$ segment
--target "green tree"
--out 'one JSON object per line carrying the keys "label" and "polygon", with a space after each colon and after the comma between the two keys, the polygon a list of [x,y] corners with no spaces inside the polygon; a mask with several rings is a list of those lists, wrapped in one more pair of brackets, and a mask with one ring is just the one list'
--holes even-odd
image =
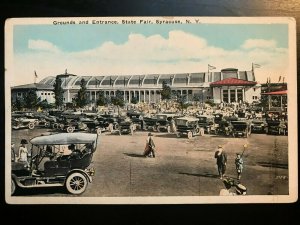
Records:
{"label": "green tree", "polygon": [[96,103],[98,107],[99,106],[104,106],[106,103],[106,99],[104,93],[104,91],[100,91],[99,96],[99,98],[98,98]]}
{"label": "green tree", "polygon": [[52,105],[48,103],[49,102],[45,99],[42,101],[38,102],[37,106],[42,108],[43,109],[47,109],[52,108]]}
{"label": "green tree", "polygon": [[80,107],[81,108],[87,105],[88,101],[87,97],[86,93],[87,94],[86,90],[87,90],[86,86],[86,82],[85,79],[82,79],[80,83],[80,90],[79,90],[75,100],[77,107]]}
{"label": "green tree", "polygon": [[182,95],[178,94],[176,100],[177,104],[178,102],[179,109],[180,109],[182,114],[183,114],[183,110],[188,108],[190,105],[191,104],[188,104],[186,100],[187,100],[187,95]]}
{"label": "green tree", "polygon": [[35,90],[30,90],[25,94],[24,99],[25,108],[30,109],[34,109],[36,108],[39,101],[39,99],[38,98]]}
{"label": "green tree", "polygon": [[138,102],[138,98],[137,97],[133,97],[131,100],[132,105],[133,104],[137,104]]}
{"label": "green tree", "polygon": [[170,86],[169,87],[165,81],[163,81],[162,86],[161,96],[162,100],[167,100],[171,99],[172,92]]}
{"label": "green tree", "polygon": [[13,105],[13,110],[17,110],[18,111],[22,110],[22,109],[24,106],[24,102],[23,98],[17,97],[15,102],[13,102],[12,107]]}
{"label": "green tree", "polygon": [[53,86],[54,88],[55,106],[58,108],[62,107],[63,103],[63,90],[61,86],[62,82],[60,78],[58,77],[57,76],[55,82]]}
{"label": "green tree", "polygon": [[119,107],[123,107],[125,105],[124,100],[124,99],[123,95],[121,91],[117,90],[115,96],[112,96],[111,99],[111,103],[116,106],[117,106],[118,110],[118,115],[119,113]]}

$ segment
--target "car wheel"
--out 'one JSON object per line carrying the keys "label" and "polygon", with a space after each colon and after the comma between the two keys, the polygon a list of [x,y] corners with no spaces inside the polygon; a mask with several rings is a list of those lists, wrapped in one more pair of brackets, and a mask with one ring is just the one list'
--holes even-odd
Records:
{"label": "car wheel", "polygon": [[34,123],[29,123],[28,126],[28,128],[32,130],[33,128],[34,130],[35,125],[34,127]]}
{"label": "car wheel", "polygon": [[68,133],[73,133],[74,129],[74,128],[70,126],[71,127],[67,127],[67,129],[66,129]]}
{"label": "car wheel", "polygon": [[119,124],[117,122],[114,126],[114,130],[118,130],[119,128]]}
{"label": "car wheel", "polygon": [[16,190],[16,184],[14,180],[15,179],[11,179],[11,195],[15,195],[14,194]]}
{"label": "car wheel", "polygon": [[50,127],[50,123],[48,122],[46,122],[45,125],[46,128],[49,128]]}
{"label": "car wheel", "polygon": [[65,185],[68,192],[72,194],[78,195],[83,193],[86,189],[88,185],[88,182],[86,177],[81,173],[75,172],[68,176],[67,180]]}
{"label": "car wheel", "polygon": [[55,123],[52,125],[53,129],[57,129],[58,128],[58,124],[56,123]]}
{"label": "car wheel", "polygon": [[193,135],[191,131],[190,130],[187,135],[189,140],[190,139],[194,136]]}
{"label": "car wheel", "polygon": [[96,132],[98,135],[102,135],[100,134],[102,133],[101,128],[97,128]]}

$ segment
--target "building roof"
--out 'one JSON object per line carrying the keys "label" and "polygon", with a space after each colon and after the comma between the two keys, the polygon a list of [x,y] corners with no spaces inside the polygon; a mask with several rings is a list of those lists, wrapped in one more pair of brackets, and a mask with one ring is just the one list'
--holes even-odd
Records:
{"label": "building roof", "polygon": [[257,84],[257,82],[244,80],[235,78],[227,78],[219,81],[213,82],[209,85],[214,86],[252,86]]}
{"label": "building roof", "polygon": [[282,91],[277,91],[265,93],[261,93],[263,94],[268,95],[287,95],[287,90],[280,90]]}
{"label": "building roof", "polygon": [[20,89],[18,90],[22,89],[26,90],[27,89],[45,90],[53,90],[54,88],[53,86],[41,83],[30,83],[32,84],[28,84],[16,86],[12,87],[12,89]]}

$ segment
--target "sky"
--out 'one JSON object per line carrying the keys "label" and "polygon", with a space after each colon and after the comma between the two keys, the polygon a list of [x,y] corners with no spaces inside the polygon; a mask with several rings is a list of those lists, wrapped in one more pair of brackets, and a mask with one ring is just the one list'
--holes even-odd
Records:
{"label": "sky", "polygon": [[68,73],[79,75],[120,75],[143,74],[186,73],[207,71],[208,64],[216,67],[215,72],[225,68],[236,68],[240,70],[251,70],[252,63],[259,64],[261,68],[255,68],[255,75],[258,82],[263,83],[270,77],[273,82],[277,82],[280,76],[287,76],[288,58],[288,25],[284,24],[174,24],[158,25],[154,24],[142,25],[138,24],[132,25],[81,25],[62,25],[58,26],[48,25],[15,25],[13,29],[13,56],[14,75],[12,82],[12,86],[34,82],[34,70],[38,76],[37,82],[45,77],[64,73],[67,68]]}

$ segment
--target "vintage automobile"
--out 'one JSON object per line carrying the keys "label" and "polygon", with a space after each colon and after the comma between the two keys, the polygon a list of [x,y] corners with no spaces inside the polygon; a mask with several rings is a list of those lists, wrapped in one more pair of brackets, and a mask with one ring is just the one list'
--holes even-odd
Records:
{"label": "vintage automobile", "polygon": [[52,126],[56,129],[62,130],[67,132],[68,133],[72,133],[75,131],[81,131],[86,130],[87,126],[84,122],[82,122],[80,118],[77,116],[78,117],[71,116],[73,117],[62,116],[58,119],[57,123]]}
{"label": "vintage automobile", "polygon": [[283,135],[287,135],[288,129],[287,127],[288,125],[287,121],[286,121],[282,119],[280,120],[267,120],[267,124],[266,131],[267,134],[274,134]]}
{"label": "vintage automobile", "polygon": [[146,130],[150,130],[157,131],[157,121],[156,117],[145,116],[143,119],[144,123],[144,129]]}
{"label": "vintage automobile", "polygon": [[12,118],[12,129],[18,129],[27,128],[32,130],[38,122],[38,120],[36,119],[28,118],[24,117],[20,117],[18,118]]}
{"label": "vintage automobile", "polygon": [[[97,146],[98,138],[97,134],[77,133],[61,133],[57,134],[36,137],[30,140],[31,145],[31,152],[30,161],[28,164],[23,162],[12,162],[11,179],[11,194],[13,195],[17,188],[29,188],[52,187],[65,187],[68,192],[76,195],[81,194],[85,191],[95,172],[91,165],[93,154],[96,150]],[[73,145],[76,147],[77,155],[66,155],[67,147],[69,145]]]}
{"label": "vintage automobile", "polygon": [[157,114],[156,117],[156,128],[158,132],[165,131],[167,131],[169,134],[171,131],[171,123],[172,119],[174,119],[176,118],[176,114]]}
{"label": "vintage automobile", "polygon": [[270,111],[266,112],[266,124],[267,122],[266,133],[269,134],[275,134],[282,135],[280,134],[287,135],[288,130],[287,115],[286,113],[282,113],[277,111]]}
{"label": "vintage automobile", "polygon": [[232,129],[232,136],[235,137],[249,137],[251,134],[251,125],[249,121],[243,120],[240,120],[236,121],[231,121]]}
{"label": "vintage automobile", "polygon": [[204,115],[200,115],[202,116],[197,116],[198,120],[199,119],[198,123],[200,128],[204,128],[204,132],[208,133],[208,134],[215,129],[214,128],[214,117],[212,116]]}
{"label": "vintage automobile", "polygon": [[254,133],[264,133],[266,132],[267,124],[265,120],[259,119],[254,119],[253,121],[252,119],[251,128],[251,132]]}
{"label": "vintage automobile", "polygon": [[125,118],[127,119],[120,119],[119,127],[118,132],[119,130],[119,135],[125,134],[129,134],[133,135],[135,130],[136,130],[136,128],[135,123],[134,125],[130,118]]}
{"label": "vintage automobile", "polygon": [[194,136],[198,135],[200,132],[200,128],[198,123],[199,119],[198,118],[188,117],[179,117],[181,118],[176,118],[175,123],[176,121],[176,126],[177,134],[176,132],[177,137],[179,137],[184,134],[186,134],[188,138],[189,139],[190,139]]}

